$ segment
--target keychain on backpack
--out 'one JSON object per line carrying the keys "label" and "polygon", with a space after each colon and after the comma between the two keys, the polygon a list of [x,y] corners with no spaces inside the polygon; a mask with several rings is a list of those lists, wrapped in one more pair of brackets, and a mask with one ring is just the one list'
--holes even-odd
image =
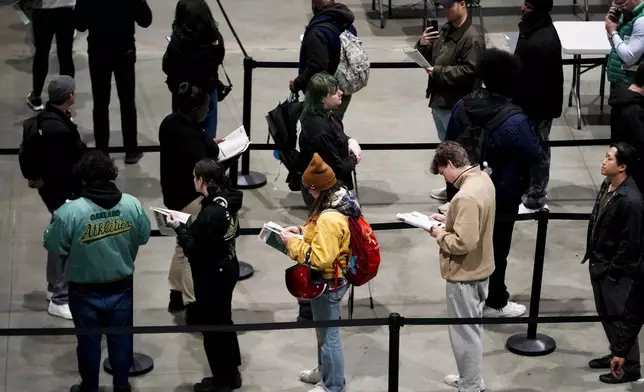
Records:
{"label": "keychain on backpack", "polygon": [[481,170],[489,176],[491,176],[492,172],[493,172],[491,168],[489,166],[486,160],[485,162],[484,160],[483,165],[483,170]]}

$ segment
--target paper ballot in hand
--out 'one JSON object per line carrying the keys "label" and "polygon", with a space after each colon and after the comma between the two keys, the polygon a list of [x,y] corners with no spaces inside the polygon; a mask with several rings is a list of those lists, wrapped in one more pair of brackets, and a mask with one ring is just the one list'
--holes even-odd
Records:
{"label": "paper ballot in hand", "polygon": [[[271,221],[265,224],[259,234],[259,239],[266,243],[268,245],[281,252],[281,253],[288,254],[288,251],[285,244],[282,243],[280,237],[280,233],[284,231],[283,227]],[[303,235],[296,235],[297,238],[303,239]]]}
{"label": "paper ballot in hand", "polygon": [[178,211],[161,208],[151,207],[160,233],[165,236],[176,236],[176,233],[173,228],[168,225],[167,221],[167,217],[171,216],[178,221],[184,224],[187,223],[191,216],[190,214],[185,213]]}
{"label": "paper ballot in hand", "polygon": [[417,64],[424,69],[430,68],[432,66],[431,65],[420,52],[416,49],[401,49],[401,50],[406,56]]}
{"label": "paper ballot in hand", "polygon": [[222,142],[218,144],[219,152],[218,161],[221,162],[237,157],[246,151],[250,145],[250,141],[243,125],[224,138]]}
{"label": "paper ballot in hand", "polygon": [[444,223],[431,219],[427,216],[421,213],[415,211],[410,213],[400,213],[396,215],[396,219],[404,222],[412,226],[424,229],[425,230],[431,230],[434,226],[442,229],[446,228],[445,227]]}

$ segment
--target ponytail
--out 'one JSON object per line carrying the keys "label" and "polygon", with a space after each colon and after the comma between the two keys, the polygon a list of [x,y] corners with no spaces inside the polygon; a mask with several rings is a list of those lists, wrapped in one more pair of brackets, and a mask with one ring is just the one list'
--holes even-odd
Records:
{"label": "ponytail", "polygon": [[226,168],[221,165],[217,162],[211,159],[205,159],[200,161],[195,165],[194,172],[196,178],[201,178],[204,182],[209,195],[217,195],[229,187],[228,177],[226,175]]}

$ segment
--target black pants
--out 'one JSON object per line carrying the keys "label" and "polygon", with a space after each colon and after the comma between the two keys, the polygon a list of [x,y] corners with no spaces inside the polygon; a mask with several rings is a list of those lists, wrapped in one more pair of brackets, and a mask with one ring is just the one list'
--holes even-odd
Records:
{"label": "black pants", "polygon": [[[206,289],[197,286],[203,281],[203,277],[194,279],[197,315],[196,325],[233,325],[232,316],[232,299],[234,289],[239,277],[239,262],[232,261],[219,268],[214,276],[209,276]],[[239,344],[236,332],[203,332],[203,345],[213,377],[213,385],[218,386],[228,386],[238,372],[238,368],[241,364],[241,356]]]}
{"label": "black pants", "polygon": [[33,81],[33,96],[37,97],[41,96],[49,68],[49,56],[54,37],[56,37],[57,53],[61,75],[75,76],[75,68],[72,56],[74,33],[75,29],[73,15],[73,7],[62,7],[64,8],[46,9],[37,9],[33,11],[33,18],[32,22],[35,51],[32,67]]}
{"label": "black pants", "polygon": [[[630,277],[623,277],[616,281],[609,278],[606,275],[596,280],[591,278],[592,285],[595,303],[598,315],[603,316],[621,316],[625,310],[625,306],[632,284]],[[627,355],[624,367],[624,372],[640,374],[640,353],[638,340],[636,339],[634,345]],[[613,322],[602,322],[605,332],[611,348],[616,339],[616,334],[619,322],[615,321]]]}
{"label": "black pants", "polygon": [[110,132],[109,109],[111,94],[111,87],[112,75],[114,75],[120,105],[122,134],[126,153],[131,154],[137,153],[137,115],[135,97],[135,73],[136,53],[134,49],[126,51],[109,51],[95,50],[89,49],[89,68],[92,86],[92,92],[94,103],[93,112],[94,134],[97,148],[106,151],[109,145]]}
{"label": "black pants", "polygon": [[502,201],[497,203],[493,237],[493,241],[495,269],[489,278],[489,290],[486,305],[495,309],[501,309],[507,305],[509,297],[505,280],[507,265],[507,260],[510,250],[515,220],[502,220],[501,217],[505,215],[517,215],[521,201],[508,202]]}

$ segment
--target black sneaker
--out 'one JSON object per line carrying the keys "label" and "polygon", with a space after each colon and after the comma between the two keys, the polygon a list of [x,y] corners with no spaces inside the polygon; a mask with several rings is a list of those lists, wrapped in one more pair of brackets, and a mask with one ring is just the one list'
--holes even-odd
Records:
{"label": "black sneaker", "polygon": [[640,373],[629,373],[622,370],[619,376],[616,377],[611,373],[604,374],[599,376],[599,380],[604,383],[611,384],[617,384],[634,382],[640,379],[641,376]]}
{"label": "black sneaker", "polygon": [[126,386],[128,387],[114,387],[113,391],[116,392],[132,392],[132,389],[130,385]]}
{"label": "black sneaker", "polygon": [[214,386],[210,383],[198,383],[194,385],[193,390],[195,392],[232,392],[231,388],[227,386],[223,387],[216,387]]}
{"label": "black sneaker", "polygon": [[30,108],[35,111],[41,111],[45,108],[44,107],[41,97],[34,97],[32,92],[31,92],[27,98],[27,103]]}
{"label": "black sneaker", "polygon": [[610,369],[610,364],[612,357],[613,356],[609,354],[599,358],[597,358],[590,361],[588,365],[591,369]]}
{"label": "black sneaker", "polygon": [[[229,385],[232,390],[240,389],[241,388],[243,383],[241,374],[238,370],[235,375],[232,378]],[[206,377],[202,379],[201,384],[207,384],[212,385],[213,377]],[[213,387],[214,389],[214,384]]]}
{"label": "black sneaker", "polygon": [[183,301],[182,292],[174,290],[171,290],[170,295],[170,299],[168,307],[168,312],[173,313],[179,312],[185,310],[185,307]]}
{"label": "black sneaker", "polygon": [[125,164],[134,164],[138,163],[141,158],[143,157],[143,153],[139,152],[137,153],[126,153],[125,162]]}

